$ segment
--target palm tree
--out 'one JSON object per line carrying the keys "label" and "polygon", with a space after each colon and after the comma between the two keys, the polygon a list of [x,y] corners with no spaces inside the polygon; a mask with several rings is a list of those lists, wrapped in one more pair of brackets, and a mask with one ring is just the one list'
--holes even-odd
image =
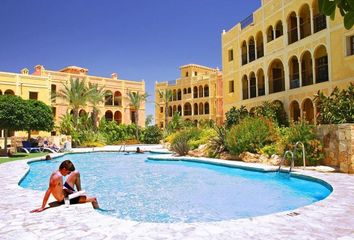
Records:
{"label": "palm tree", "polygon": [[159,90],[159,95],[160,97],[163,101],[165,105],[165,129],[167,129],[168,123],[168,103],[171,99],[173,95],[173,94],[172,90],[168,89],[164,89],[166,90]]}
{"label": "palm tree", "polygon": [[138,93],[140,92],[128,92],[127,95],[129,99],[131,107],[135,109],[134,115],[135,117],[135,122],[137,126],[136,129],[136,138],[138,139],[139,131],[138,127],[139,117],[138,112],[140,108],[141,103],[145,102],[148,96],[148,94],[147,93],[141,94]]}
{"label": "palm tree", "polygon": [[98,105],[103,102],[104,102],[106,94],[105,89],[104,91],[104,86],[100,87],[99,88],[98,84],[89,83],[89,89],[92,91],[88,100],[89,102],[92,106],[92,114],[91,114],[93,125],[94,131],[97,131],[97,126],[99,110]]}
{"label": "palm tree", "polygon": [[91,90],[87,88],[86,84],[85,79],[81,81],[78,79],[71,78],[70,80],[70,84],[63,84],[64,88],[59,91],[58,96],[66,100],[69,104],[73,111],[73,115],[74,125],[76,127],[79,114],[79,110],[81,106],[82,107],[86,106],[88,100],[91,95]]}

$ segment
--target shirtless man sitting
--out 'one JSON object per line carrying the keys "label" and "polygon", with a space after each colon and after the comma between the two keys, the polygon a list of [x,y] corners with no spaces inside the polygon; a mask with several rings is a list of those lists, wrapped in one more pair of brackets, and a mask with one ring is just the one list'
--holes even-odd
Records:
{"label": "shirtless man sitting", "polygon": [[[69,160],[64,160],[59,167],[59,169],[52,173],[49,182],[49,186],[47,190],[43,199],[42,206],[39,208],[33,210],[30,212],[40,212],[46,209],[45,207],[49,198],[50,194],[52,194],[56,200],[60,202],[60,203],[64,203],[64,198],[70,193],[74,192],[74,184],[81,191],[81,185],[79,172],[75,170],[73,163]],[[82,203],[91,202],[94,208],[99,208],[97,200],[95,197],[81,196],[69,200],[73,204],[76,203]],[[68,186],[64,189],[63,181],[62,177],[68,175],[69,175],[68,180],[65,184],[70,186],[71,183],[72,189],[68,190]],[[71,178],[69,174],[73,172],[77,174],[73,174]]]}

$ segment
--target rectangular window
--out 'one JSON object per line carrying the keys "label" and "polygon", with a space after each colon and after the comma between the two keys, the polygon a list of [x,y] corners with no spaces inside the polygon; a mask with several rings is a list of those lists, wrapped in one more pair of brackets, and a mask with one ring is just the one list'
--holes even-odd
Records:
{"label": "rectangular window", "polygon": [[53,118],[57,117],[56,116],[56,107],[52,107],[52,110]]}
{"label": "rectangular window", "polygon": [[160,107],[160,113],[163,113],[163,107]]}
{"label": "rectangular window", "polygon": [[231,60],[232,62],[234,58],[233,53],[233,49],[229,49],[231,50],[228,50],[228,59],[229,63]]}
{"label": "rectangular window", "polygon": [[350,36],[350,50],[349,55],[354,55],[354,35],[352,36]]}
{"label": "rectangular window", "polygon": [[234,91],[234,80],[230,81],[229,82],[229,93],[233,93]]}
{"label": "rectangular window", "polygon": [[38,92],[29,92],[29,99],[39,100],[38,99]]}

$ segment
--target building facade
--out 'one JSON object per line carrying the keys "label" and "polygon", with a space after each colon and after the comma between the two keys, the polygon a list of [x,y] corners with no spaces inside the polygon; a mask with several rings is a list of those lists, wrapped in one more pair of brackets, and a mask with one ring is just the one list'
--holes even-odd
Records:
{"label": "building facade", "polygon": [[[39,100],[52,107],[56,126],[59,124],[61,116],[70,111],[68,102],[56,95],[63,88],[65,84],[70,84],[70,79],[75,79],[84,80],[88,83],[98,84],[99,88],[103,86],[106,91],[107,95],[104,102],[99,107],[99,118],[105,117],[109,121],[115,121],[119,124],[126,124],[135,123],[134,111],[137,111],[130,106],[130,102],[127,96],[128,92],[138,92],[141,94],[145,93],[145,82],[132,81],[119,79],[116,73],[112,73],[111,78],[92,76],[88,75],[88,69],[74,66],[67,67],[58,71],[46,70],[41,64],[34,67],[34,71],[31,75],[28,69],[23,69],[20,74],[4,72],[0,72],[0,95],[5,94],[16,95],[26,99],[34,99]],[[139,114],[139,125],[143,127],[145,120],[145,104],[144,102],[138,112]],[[92,109],[89,102],[86,107],[80,109],[80,114],[86,113],[90,113]],[[0,137],[3,137],[3,132],[1,132]],[[54,98],[51,96],[57,96]]]}
{"label": "building facade", "polygon": [[298,120],[302,117],[315,124],[317,111],[313,98],[316,93],[320,90],[329,95],[335,87],[344,88],[354,81],[354,29],[346,30],[339,12],[336,13],[336,19],[332,22],[329,17],[320,14],[317,0],[262,0],[262,6],[243,21],[239,23],[229,30],[222,33],[222,53],[224,100],[224,112],[228,111],[233,106],[239,107],[243,104],[250,112],[265,101],[273,102],[278,101],[283,104],[284,108],[288,114],[290,120]]}
{"label": "building facade", "polygon": [[[189,64],[180,67],[180,78],[175,81],[155,83],[155,121],[161,128],[165,127],[165,111],[168,111],[168,120],[171,120],[174,113],[179,113],[184,120],[189,120],[195,122],[196,124],[202,120],[212,120],[217,123],[221,123],[223,118],[222,105],[222,75],[220,71],[216,69],[194,64]],[[159,91],[165,91],[167,90],[172,90],[173,95],[169,102],[166,109],[166,105],[163,99],[159,96]]]}

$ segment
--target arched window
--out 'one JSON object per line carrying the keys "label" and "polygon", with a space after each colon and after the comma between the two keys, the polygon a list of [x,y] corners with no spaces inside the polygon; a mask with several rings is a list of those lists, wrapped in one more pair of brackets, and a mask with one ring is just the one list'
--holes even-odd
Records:
{"label": "arched window", "polygon": [[308,98],[303,101],[302,106],[303,116],[305,120],[312,124],[314,123],[314,108],[313,103],[311,99]]}
{"label": "arched window", "polygon": [[175,104],[173,107],[173,113],[174,115],[177,111],[177,108]]}
{"label": "arched window", "polygon": [[298,32],[297,27],[298,29],[297,23],[297,19],[296,14],[297,13],[293,12],[288,16],[287,20],[288,32],[288,44],[291,44],[297,41],[298,41]]}
{"label": "arched window", "polygon": [[273,93],[280,92],[285,90],[285,86],[284,69],[283,64],[280,60],[276,59],[270,65],[268,69],[269,89],[269,93]]}
{"label": "arched window", "polygon": [[114,119],[117,124],[121,124],[122,122],[122,113],[120,111],[116,111],[114,114]]}
{"label": "arched window", "polygon": [[173,101],[176,101],[177,99],[177,95],[176,90],[173,90]]}
{"label": "arched window", "polygon": [[205,85],[204,88],[204,97],[209,97],[209,89],[208,85]]}
{"label": "arched window", "polygon": [[242,79],[242,92],[243,100],[247,99],[249,98],[248,93],[248,80],[246,75],[244,75]]}
{"label": "arched window", "polygon": [[182,100],[182,93],[181,89],[178,89],[177,94],[177,100]]}
{"label": "arched window", "polygon": [[112,106],[113,104],[113,95],[111,91],[106,91],[105,100],[105,105],[108,106]]}
{"label": "arched window", "polygon": [[314,33],[318,32],[324,29],[326,29],[326,17],[324,14],[320,13],[318,4],[318,0],[313,0],[312,8],[313,10],[313,22],[314,30],[313,28]]}
{"label": "arched window", "polygon": [[250,98],[253,98],[257,96],[256,94],[257,94],[256,90],[257,92],[256,78],[254,72],[251,72],[250,77]]}
{"label": "arched window", "polygon": [[322,45],[316,49],[314,54],[315,62],[316,84],[317,83],[319,83],[329,81],[328,66],[328,58],[326,48]]}
{"label": "arched window", "polygon": [[120,91],[116,91],[114,94],[114,105],[117,106],[122,106],[122,95]]}
{"label": "arched window", "polygon": [[272,42],[270,41],[274,40],[274,35],[273,26],[269,26],[267,30],[267,42]]}
{"label": "arched window", "polygon": [[109,110],[105,112],[105,117],[106,121],[112,121],[113,119],[113,115],[112,111]]}
{"label": "arched window", "polygon": [[300,110],[298,102],[294,100],[294,101],[291,102],[290,107],[290,119],[295,122],[300,120]]}
{"label": "arched window", "polygon": [[258,96],[262,96],[265,95],[265,79],[263,69],[259,69],[257,73],[257,82],[258,92]]}
{"label": "arched window", "polygon": [[196,103],[194,103],[194,115],[198,115],[198,104]]}
{"label": "arched window", "polygon": [[13,90],[8,89],[8,91],[7,89],[4,93],[4,95],[15,95]]}
{"label": "arched window", "polygon": [[303,53],[301,61],[301,68],[302,68],[301,72],[302,80],[302,85],[300,86],[305,86],[313,84],[313,70],[312,66],[313,66],[311,53],[309,51],[305,51],[307,52]]}
{"label": "arched window", "polygon": [[189,103],[185,103],[184,106],[184,116],[190,116],[192,112],[191,108],[191,104]]}
{"label": "arched window", "polygon": [[188,91],[188,94],[191,93],[191,88],[189,86],[187,93]]}
{"label": "arched window", "polygon": [[171,117],[172,117],[172,106],[169,106],[168,111],[168,116]]}
{"label": "arched window", "polygon": [[248,60],[247,62],[247,46],[246,41],[243,41],[243,43],[241,49],[241,55],[242,65],[243,65],[247,64]]}
{"label": "arched window", "polygon": [[199,103],[199,115],[203,115],[204,113],[204,108],[203,103]]}
{"label": "arched window", "polygon": [[310,35],[311,35],[311,21],[310,12],[310,8],[308,4],[306,4],[302,6],[299,13],[300,27],[300,39],[302,39]]}
{"label": "arched window", "polygon": [[292,89],[300,87],[299,74],[299,64],[298,60],[296,56],[293,56],[289,61],[288,66],[289,64],[289,73],[290,89]]}
{"label": "arched window", "polygon": [[204,105],[204,112],[205,114],[209,114],[210,110],[209,112],[209,104],[207,101]]}
{"label": "arched window", "polygon": [[255,44],[254,39],[252,36],[249,41],[249,62],[251,62],[255,60]]}
{"label": "arched window", "polygon": [[183,90],[183,94],[187,94],[187,89],[185,87]]}
{"label": "arched window", "polygon": [[79,116],[81,117],[85,115],[86,113],[87,112],[83,109],[82,108],[79,112]]}
{"label": "arched window", "polygon": [[177,110],[180,116],[182,115],[182,109],[181,105],[178,105]]}
{"label": "arched window", "polygon": [[198,98],[198,89],[196,85],[193,89],[193,98]]}
{"label": "arched window", "polygon": [[258,32],[256,37],[257,49],[257,58],[260,58],[264,56],[264,51],[263,36],[262,32]]}
{"label": "arched window", "polygon": [[283,35],[283,25],[281,20],[279,20],[276,25],[276,29],[275,34],[276,36],[275,37],[277,38]]}
{"label": "arched window", "polygon": [[198,93],[199,98],[203,97],[203,86],[199,86],[199,95]]}

